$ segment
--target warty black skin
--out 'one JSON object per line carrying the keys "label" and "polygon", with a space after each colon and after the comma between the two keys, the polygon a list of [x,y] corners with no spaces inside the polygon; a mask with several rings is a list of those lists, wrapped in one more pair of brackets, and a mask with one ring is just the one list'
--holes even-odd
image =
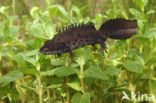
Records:
{"label": "warty black skin", "polygon": [[[100,44],[101,46],[101,51],[105,50],[106,49],[105,42],[107,38],[102,33],[101,35],[98,33],[101,33],[97,31],[93,31],[90,39],[89,36],[86,40],[86,36],[82,36],[76,40],[65,42],[53,42],[53,40],[50,40],[46,41],[42,48],[40,50],[41,53],[44,54],[59,54],[59,55],[66,52],[69,52],[72,57],[73,55],[72,50],[77,48],[82,47],[86,45],[91,45]],[[89,35],[88,33],[87,35]]]}
{"label": "warty black skin", "polygon": [[127,20],[119,18],[120,19],[111,20],[107,21],[107,22],[102,24],[99,30],[96,30],[93,23],[77,25],[73,24],[64,29],[55,36],[52,40],[47,40],[44,44],[42,48],[41,46],[40,52],[43,54],[57,54],[59,55],[66,52],[69,52],[72,57],[73,55],[72,50],[86,45],[91,45],[100,44],[101,46],[101,51],[106,51],[106,47],[105,42],[107,40],[107,36],[108,37],[112,39],[127,39],[136,34],[137,30],[137,21],[135,20]]}

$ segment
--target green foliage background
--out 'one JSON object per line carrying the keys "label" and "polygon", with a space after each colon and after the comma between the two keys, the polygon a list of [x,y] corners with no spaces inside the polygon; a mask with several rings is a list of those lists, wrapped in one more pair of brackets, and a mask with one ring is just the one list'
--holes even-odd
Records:
{"label": "green foliage background", "polygon": [[[0,3],[0,103],[122,103],[120,102],[127,103],[132,102],[136,103],[136,101],[129,101],[125,100],[121,101],[123,95],[122,92],[125,91],[129,96],[133,93],[152,94],[156,96],[156,21],[156,4],[155,0],[80,0],[39,0],[41,1],[33,0],[1,0]],[[68,53],[63,54],[60,58],[55,55],[43,55],[39,53],[39,49],[46,40],[53,38],[58,30],[67,25],[72,23],[93,22],[98,30],[102,23],[110,19],[114,19],[115,18],[137,19],[138,25],[138,34],[127,40],[114,40],[108,39],[106,43],[108,48],[108,54],[103,54],[106,56],[102,56],[99,50],[93,52],[91,46],[87,46],[74,50],[75,57],[71,58]],[[98,49],[100,45],[96,45]],[[154,102],[152,103],[156,103],[156,97]]]}

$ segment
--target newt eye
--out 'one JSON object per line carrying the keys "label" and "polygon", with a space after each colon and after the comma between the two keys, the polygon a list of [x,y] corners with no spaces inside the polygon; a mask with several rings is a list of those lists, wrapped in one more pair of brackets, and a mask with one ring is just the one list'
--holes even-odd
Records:
{"label": "newt eye", "polygon": [[44,51],[47,52],[49,51],[49,48],[44,48]]}

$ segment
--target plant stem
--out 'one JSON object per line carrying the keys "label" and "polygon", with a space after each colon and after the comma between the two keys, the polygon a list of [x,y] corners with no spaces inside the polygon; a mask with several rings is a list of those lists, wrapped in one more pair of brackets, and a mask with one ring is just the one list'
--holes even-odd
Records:
{"label": "plant stem", "polygon": [[[56,91],[55,87],[52,91],[52,95],[54,102],[56,99]],[[56,58],[55,57],[54,55],[51,55],[51,60]],[[56,78],[54,77],[56,76],[52,75],[52,80]],[[53,65],[52,64],[51,69],[54,69]]]}
{"label": "plant stem", "polygon": [[128,19],[128,17],[126,11],[124,7],[123,2],[122,0],[119,0],[119,4],[120,8],[122,11],[123,16],[127,19]]}
{"label": "plant stem", "polygon": [[13,14],[15,15],[16,14],[15,11],[15,0],[13,0],[12,6],[13,8]]}
{"label": "plant stem", "polygon": [[52,103],[49,101],[51,101],[50,96],[50,92],[48,88],[47,93],[48,99],[48,103]]}
{"label": "plant stem", "polygon": [[[70,90],[69,92],[69,86],[66,84],[66,99],[67,103],[70,103],[70,92],[69,94]],[[68,79],[68,75],[66,78],[66,82],[67,84],[69,77]]]}
{"label": "plant stem", "polygon": [[151,75],[152,67],[153,66],[151,66],[148,71],[149,83],[149,87],[150,93],[154,94],[153,93],[152,83],[150,82],[152,82],[151,79],[152,73]]}
{"label": "plant stem", "polygon": [[83,93],[84,95],[86,92],[86,87],[85,89],[84,79],[82,78],[80,78],[80,82],[83,89],[84,90]]}
{"label": "plant stem", "polygon": [[[104,102],[103,98],[103,94],[104,82],[105,81],[101,80],[100,90],[101,94],[100,92],[101,96],[101,102],[103,103]],[[104,59],[102,62],[102,73],[104,70]]]}
{"label": "plant stem", "polygon": [[25,101],[25,98],[20,87],[20,81],[18,79],[16,82],[16,85],[15,85],[18,92],[20,96],[21,102],[22,103],[26,102]]}
{"label": "plant stem", "polygon": [[[56,98],[56,89],[53,89],[52,94],[53,92],[53,99],[55,102]],[[54,77],[53,78],[54,80]]]}
{"label": "plant stem", "polygon": [[[66,87],[66,102],[69,103],[70,103],[70,93],[69,86],[67,85],[69,78],[70,77],[66,76],[66,83],[65,81]],[[66,66],[70,65],[68,63],[68,58],[66,56]]]}
{"label": "plant stem", "polygon": [[[18,79],[15,83],[15,86],[20,96],[21,102],[22,103],[26,102],[25,101],[25,97],[20,87],[21,84],[19,80]],[[13,59],[14,57],[14,53],[13,49],[14,45],[12,43],[10,46],[10,53],[12,57]],[[10,65],[15,71],[17,67],[14,66],[14,63],[11,59],[10,61]],[[1,102],[0,101],[0,103],[1,103]]]}
{"label": "plant stem", "polygon": [[42,93],[41,80],[40,76],[37,76],[38,84],[38,91],[39,99],[39,103],[43,103]]}
{"label": "plant stem", "polygon": [[[135,94],[135,88],[132,82],[132,74],[128,71],[127,70],[127,75],[129,84],[129,88],[131,92],[131,94]],[[136,101],[133,101],[133,103],[136,103]]]}
{"label": "plant stem", "polygon": [[83,71],[83,67],[81,65],[80,70],[80,82],[81,86],[83,89],[83,94],[87,93],[86,92],[85,83],[84,82]]}

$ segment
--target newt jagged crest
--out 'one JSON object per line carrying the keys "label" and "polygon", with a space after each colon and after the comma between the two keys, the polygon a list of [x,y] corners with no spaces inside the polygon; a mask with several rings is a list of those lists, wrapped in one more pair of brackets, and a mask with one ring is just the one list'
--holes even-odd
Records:
{"label": "newt jagged crest", "polygon": [[78,24],[80,25],[73,24],[69,26],[68,26],[60,31],[58,33],[52,40],[47,40],[43,46],[42,48],[41,46],[40,52],[44,54],[61,54],[65,52],[69,52],[71,56],[72,54],[73,56],[72,50],[86,45],[91,45],[100,44],[101,46],[101,51],[107,50],[106,49],[105,42],[108,36],[109,37],[113,39],[125,39],[129,38],[135,34],[136,34],[137,30],[137,21],[135,20],[129,20],[121,19],[122,18],[108,21],[107,22],[102,24],[99,30],[96,30],[94,25],[93,23],[85,24]]}

